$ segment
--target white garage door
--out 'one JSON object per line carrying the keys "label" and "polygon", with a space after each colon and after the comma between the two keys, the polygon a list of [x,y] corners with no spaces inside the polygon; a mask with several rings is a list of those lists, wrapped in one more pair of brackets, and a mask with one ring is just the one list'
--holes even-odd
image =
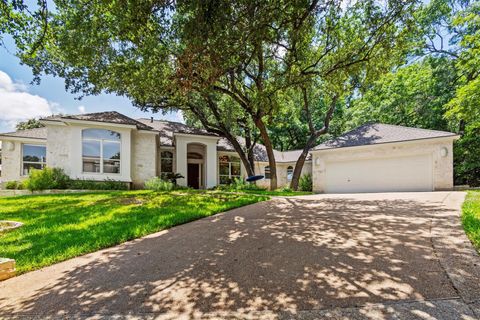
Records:
{"label": "white garage door", "polygon": [[432,160],[430,155],[420,155],[416,156],[389,158],[379,158],[375,159],[333,162],[326,163],[326,193],[332,193],[355,192],[377,192],[400,191],[433,191],[432,164]]}

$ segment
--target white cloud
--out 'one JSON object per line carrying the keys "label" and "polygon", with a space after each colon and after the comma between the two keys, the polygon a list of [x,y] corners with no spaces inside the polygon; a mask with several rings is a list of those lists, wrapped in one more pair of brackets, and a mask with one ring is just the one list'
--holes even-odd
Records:
{"label": "white cloud", "polygon": [[60,105],[51,102],[40,96],[29,93],[26,90],[26,86],[22,83],[12,81],[9,75],[0,70],[0,123],[2,122],[13,129],[17,122],[26,120],[31,118],[35,118],[52,115],[53,113],[61,111]]}
{"label": "white cloud", "polygon": [[85,106],[81,105],[78,107],[78,111],[82,114],[86,113],[86,109]]}

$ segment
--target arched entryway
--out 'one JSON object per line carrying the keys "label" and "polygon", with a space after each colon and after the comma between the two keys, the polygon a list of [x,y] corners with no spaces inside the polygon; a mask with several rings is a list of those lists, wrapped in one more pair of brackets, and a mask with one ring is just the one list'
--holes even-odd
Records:
{"label": "arched entryway", "polygon": [[204,167],[205,151],[205,146],[201,144],[197,143],[191,143],[187,145],[187,186],[196,189],[201,189],[205,188],[205,171]]}

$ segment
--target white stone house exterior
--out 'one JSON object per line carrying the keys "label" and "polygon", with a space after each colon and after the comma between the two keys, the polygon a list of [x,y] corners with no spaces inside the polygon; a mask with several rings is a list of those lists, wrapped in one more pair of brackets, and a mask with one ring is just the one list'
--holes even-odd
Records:
{"label": "white stone house exterior", "polygon": [[[180,123],[148,119],[132,119],[117,112],[102,112],[72,116],[51,117],[40,120],[46,127],[0,134],[2,145],[2,182],[24,179],[31,168],[41,168],[45,166],[62,168],[71,178],[102,181],[108,179],[130,183],[133,187],[141,188],[146,180],[170,172],[179,173],[185,177],[177,182],[181,185],[204,189],[226,183],[234,178],[245,178],[245,171],[238,156],[227,140],[200,129],[189,127]],[[426,191],[451,189],[453,185],[453,168],[452,145],[457,136],[453,133],[379,124],[368,124],[349,132],[338,138],[315,147],[309,155],[301,174],[312,174],[314,192],[368,192],[391,191]],[[289,185],[300,150],[276,152],[278,187]],[[257,184],[269,186],[268,159],[263,145],[258,145],[255,151],[255,173],[266,177]]]}

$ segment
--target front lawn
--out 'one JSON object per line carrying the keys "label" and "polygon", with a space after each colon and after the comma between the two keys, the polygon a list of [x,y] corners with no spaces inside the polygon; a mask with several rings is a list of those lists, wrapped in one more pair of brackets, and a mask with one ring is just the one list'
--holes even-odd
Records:
{"label": "front lawn", "polygon": [[462,222],[466,233],[469,238],[480,253],[480,191],[469,191],[467,195],[466,199],[463,205],[462,216]]}
{"label": "front lawn", "polygon": [[264,195],[271,196],[293,196],[308,195],[312,195],[313,193],[314,192],[300,191],[292,191],[279,189],[277,190],[272,190],[274,191],[260,189],[258,190],[249,190],[248,189],[244,190],[236,191],[238,192],[250,194]]}
{"label": "front lawn", "polygon": [[11,220],[25,223],[20,228],[0,234],[0,257],[12,258],[16,260],[18,273],[22,273],[59,262],[70,258],[111,246],[167,228],[238,207],[268,199],[268,197],[244,194],[231,194],[215,192],[189,191],[181,191],[166,193],[158,193],[151,191],[118,191],[112,192],[69,194],[57,194],[0,198],[0,220]]}

